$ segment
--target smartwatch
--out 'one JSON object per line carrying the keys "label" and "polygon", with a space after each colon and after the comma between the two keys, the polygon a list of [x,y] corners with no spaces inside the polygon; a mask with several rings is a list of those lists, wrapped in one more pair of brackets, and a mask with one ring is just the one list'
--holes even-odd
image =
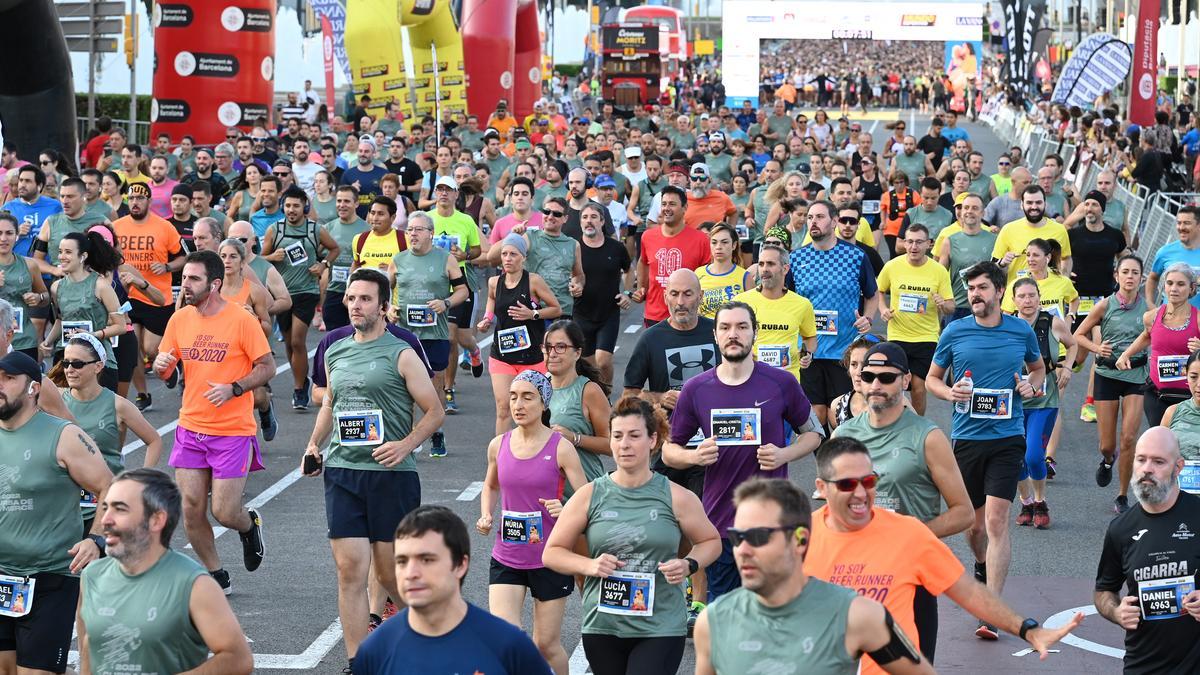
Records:
{"label": "smartwatch", "polygon": [[687,557],[684,559],[687,563],[689,568],[689,576],[694,575],[699,569],[699,562],[689,557]]}
{"label": "smartwatch", "polygon": [[239,383],[235,381],[231,386],[234,397],[240,397],[245,393],[244,390]]}
{"label": "smartwatch", "polygon": [[89,534],[87,538],[93,541],[97,547],[102,557],[106,555],[106,540],[104,536],[97,534]]}
{"label": "smartwatch", "polygon": [[1019,636],[1022,640],[1026,640],[1026,636],[1028,631],[1039,627],[1040,625],[1038,621],[1032,618],[1026,618],[1022,623],[1019,630]]}

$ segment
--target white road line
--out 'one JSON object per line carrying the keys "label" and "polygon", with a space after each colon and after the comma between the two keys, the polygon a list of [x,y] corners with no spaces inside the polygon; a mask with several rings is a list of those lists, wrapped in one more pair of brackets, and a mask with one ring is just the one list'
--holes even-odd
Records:
{"label": "white road line", "polygon": [[[260,508],[283,491],[299,480],[302,476],[300,469],[296,468],[265,490],[246,503],[247,508]],[[218,526],[213,529],[214,539],[219,537],[229,530],[227,528]],[[190,542],[185,548],[191,548]]]}
{"label": "white road line", "polygon": [[641,326],[637,324],[633,324],[625,328],[624,332],[628,334],[632,334],[637,332],[641,327]]}
{"label": "white road line", "polygon": [[878,120],[874,120],[868,132],[869,133],[873,135],[875,132],[878,126],[880,121],[877,119]]}
{"label": "white road line", "polygon": [[340,619],[335,621],[323,632],[300,654],[293,655],[287,654],[254,654],[254,663],[256,668],[271,669],[304,670],[314,669],[342,637],[341,632]]}
{"label": "white road line", "polygon": [[908,128],[913,130],[913,134],[910,134],[916,136],[915,117],[915,109],[910,109],[910,122]]}
{"label": "white road line", "polygon": [[580,641],[571,655],[569,661],[569,671],[570,675],[584,675],[589,672],[589,664],[587,660],[582,641]]}
{"label": "white road line", "polygon": [[467,486],[456,498],[459,501],[473,501],[481,492],[484,486],[483,481],[474,481]]}

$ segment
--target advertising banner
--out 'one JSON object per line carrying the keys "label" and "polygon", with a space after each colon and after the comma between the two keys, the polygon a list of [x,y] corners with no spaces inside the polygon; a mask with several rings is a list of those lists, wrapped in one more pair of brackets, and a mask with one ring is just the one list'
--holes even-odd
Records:
{"label": "advertising banner", "polygon": [[1132,72],[1129,108],[1131,122],[1141,125],[1153,125],[1157,90],[1157,35],[1159,23],[1160,7],[1160,0],[1142,0],[1138,7],[1136,30],[1136,38],[1133,51]]}
{"label": "advertising banner", "polygon": [[1055,103],[1089,109],[1097,98],[1112,90],[1125,80],[1130,70],[1132,58],[1132,51],[1129,45],[1115,36],[1102,33],[1084,39],[1064,67],[1051,99]]}

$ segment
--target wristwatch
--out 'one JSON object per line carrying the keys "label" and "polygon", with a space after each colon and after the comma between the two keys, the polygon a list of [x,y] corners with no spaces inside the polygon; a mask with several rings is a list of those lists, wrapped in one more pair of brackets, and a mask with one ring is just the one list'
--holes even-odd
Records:
{"label": "wristwatch", "polygon": [[1026,635],[1029,630],[1037,628],[1040,626],[1039,622],[1032,618],[1026,618],[1021,624],[1019,632],[1019,636],[1022,640],[1026,640]]}
{"label": "wristwatch", "polygon": [[683,559],[688,563],[689,571],[689,576],[695,574],[699,569],[699,562],[689,557]]}
{"label": "wristwatch", "polygon": [[536,309],[534,310],[533,311],[533,318],[536,320],[540,320],[541,318],[540,314],[540,310]]}
{"label": "wristwatch", "polygon": [[231,384],[233,396],[236,397],[240,397],[245,393],[243,387],[236,381]]}
{"label": "wristwatch", "polygon": [[106,554],[106,540],[104,536],[97,534],[90,534],[86,537],[92,540],[97,547],[102,557]]}

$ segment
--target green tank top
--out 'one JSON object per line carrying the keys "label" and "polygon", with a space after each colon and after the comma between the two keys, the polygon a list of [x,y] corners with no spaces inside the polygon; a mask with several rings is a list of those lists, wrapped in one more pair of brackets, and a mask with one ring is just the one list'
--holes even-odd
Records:
{"label": "green tank top", "polygon": [[1012,186],[1012,177],[1010,176],[1006,177],[998,173],[990,175],[992,182],[996,187],[998,197],[1001,196],[1006,195],[1011,192]]}
{"label": "green tank top", "polygon": [[[591,380],[580,375],[571,384],[561,388],[554,388],[549,407],[551,412],[550,421],[551,425],[559,425],[574,433],[584,436],[591,436],[595,434],[593,426],[583,408],[584,388]],[[586,480],[590,482],[607,473],[599,455],[577,446],[576,447]],[[568,482],[563,489],[568,498],[574,491]]]}
{"label": "green tank top", "polygon": [[354,239],[360,234],[370,230],[370,226],[362,219],[356,217],[352,223],[348,224],[344,223],[336,215],[331,222],[326,222],[322,226],[332,237],[339,247],[339,254],[330,271],[330,278],[327,288],[327,292],[334,293],[344,293],[351,266],[354,261]]}
{"label": "green tank top", "polygon": [[569,292],[569,284],[575,260],[576,240],[569,236],[561,233],[557,236],[551,236],[540,230],[527,231],[530,243],[526,265],[526,269],[543,277],[562,308],[563,315],[570,316],[573,312],[574,299]]}
{"label": "green tank top", "polygon": [[14,254],[14,261],[8,265],[0,264],[0,271],[4,276],[4,284],[0,288],[0,298],[9,302],[17,313],[21,314],[16,331],[13,335],[11,346],[13,350],[23,350],[37,348],[37,339],[31,320],[29,307],[25,304],[23,294],[32,292],[32,278],[25,258]]}
{"label": "green tank top", "polygon": [[981,261],[990,259],[997,235],[985,229],[973,235],[961,231],[948,236],[950,255],[950,266],[949,270],[956,306],[965,308],[969,306],[965,285],[962,278],[962,271]]}
{"label": "green tank top", "polygon": [[[603,475],[592,482],[593,492],[588,509],[586,534],[589,556],[594,558],[604,553],[612,554],[626,564],[608,579],[585,577],[584,585],[582,633],[630,638],[685,636],[687,620],[683,585],[670,585],[658,569],[659,562],[677,558],[681,531],[674,513],[669,480],[656,472],[646,484],[628,490],[614,483],[610,475]],[[636,590],[641,589],[645,603],[652,613],[648,616],[599,611],[602,585],[608,598],[623,596],[630,608],[638,604]]]}
{"label": "green tank top", "polygon": [[268,277],[268,273],[271,263],[257,254],[248,264],[248,266],[262,284],[266,286]]}
{"label": "green tank top", "polygon": [[[1044,387],[1044,393],[1022,402],[1023,410],[1046,409],[1055,409],[1059,407],[1059,394],[1057,384],[1057,378],[1054,372],[1047,370]],[[1060,350],[1060,343],[1051,330],[1047,334],[1047,340],[1050,353],[1057,355]]]}
{"label": "green tank top", "polygon": [[276,224],[275,241],[275,249],[282,249],[286,252],[282,261],[272,263],[280,273],[290,294],[294,295],[305,294],[316,294],[320,291],[317,280],[309,273],[308,268],[319,262],[317,246],[318,241],[317,225],[311,221],[306,220],[300,228],[293,227],[284,220]]}
{"label": "green tank top", "polygon": [[70,219],[63,213],[57,213],[46,220],[42,228],[48,228],[47,254],[46,259],[49,264],[58,265],[58,252],[61,241],[68,233],[84,233],[89,227],[106,221],[108,219],[86,210],[78,219]]}
{"label": "green tank top", "polygon": [[[115,392],[101,387],[99,395],[89,401],[83,401],[75,397],[69,389],[61,391],[64,403],[75,419],[77,424],[95,441],[110,471],[115,475],[124,469],[123,457],[121,451],[119,422],[116,413]],[[82,516],[85,521],[95,514],[95,507],[83,507]]]}
{"label": "green tank top", "polygon": [[970,181],[969,186],[969,192],[973,193],[981,197],[985,207],[991,198],[990,193],[992,182],[991,176],[982,173],[980,176]]}
{"label": "green tank top", "polygon": [[81,539],[83,525],[79,506],[80,488],[71,478],[66,468],[58,464],[56,454],[59,439],[69,423],[39,410],[24,424],[12,432],[0,428],[0,573],[18,576],[26,576],[43,572],[69,575],[72,556],[67,551]]}
{"label": "green tank top", "polygon": [[240,220],[249,222],[251,214],[251,207],[255,198],[248,189],[239,192],[241,199],[236,220]]}
{"label": "green tank top", "polygon": [[[108,312],[96,295],[96,285],[100,276],[92,271],[83,281],[75,282],[68,275],[59,280],[57,292],[58,318],[65,322],[91,321],[91,332],[103,330],[108,325]],[[105,368],[116,368],[116,363],[111,344],[108,340],[101,340],[105,348]]]}
{"label": "green tank top", "polygon": [[1181,453],[1184,459],[1191,461],[1200,460],[1200,411],[1197,407],[1194,399],[1189,398],[1176,406],[1169,428],[1174,431],[1179,442]]}
{"label": "green tank top", "polygon": [[868,449],[876,471],[880,476],[876,492],[875,505],[928,522],[941,513],[942,497],[929,471],[925,456],[925,444],[927,436],[937,427],[933,422],[906,408],[892,425],[877,428],[872,426],[867,413],[860,414],[839,425],[834,432],[834,437],[849,437],[861,441]]}
{"label": "green tank top", "polygon": [[[395,286],[393,292],[393,304],[398,314],[398,322],[423,340],[449,340],[449,334],[446,314],[431,312],[425,304],[434,299],[446,300],[451,294],[449,280],[445,271],[450,254],[445,249],[434,247],[424,255],[415,255],[411,249],[394,255],[392,261],[395,268]],[[431,317],[434,321],[433,325],[425,325]]]}
{"label": "green tank top", "polygon": [[708,165],[710,170],[712,179],[714,183],[727,182],[731,181],[731,164],[732,156],[726,153],[722,153],[718,155],[705,155],[705,161]]}
{"label": "green tank top", "polygon": [[312,201],[312,210],[315,216],[314,220],[321,225],[325,225],[339,219],[336,208],[336,199],[332,198],[324,202],[314,198]]}
{"label": "green tank top", "polygon": [[658,181],[651,181],[644,179],[639,182],[639,198],[634,211],[643,219],[640,229],[644,230],[646,225],[644,220],[648,213],[654,197],[667,183],[665,179],[660,177]]}
{"label": "green tank top", "polygon": [[743,223],[745,210],[750,200],[750,193],[748,192],[742,195],[738,195],[730,191],[729,196],[734,205],[736,211],[735,216],[735,223],[739,224]]}
{"label": "green tank top", "polygon": [[893,162],[897,169],[901,170],[907,176],[909,189],[919,190],[921,181],[925,174],[926,166],[926,157],[922,152],[918,151],[909,156],[902,152],[894,156]]}
{"label": "green tank top", "polygon": [[732,591],[710,604],[707,611],[710,636],[720,636],[710,640],[710,660],[716,673],[802,673],[806,675],[854,675],[859,669],[859,660],[847,653],[845,645],[849,608],[856,595],[854,591],[809,576],[800,595],[781,607],[769,607],[762,604],[755,593],[743,588]]}
{"label": "green tank top", "polygon": [[1115,198],[1108,200],[1103,215],[1103,222],[1110,227],[1120,230],[1124,226],[1127,209],[1127,205]]}
{"label": "green tank top", "polygon": [[[413,401],[404,379],[398,372],[398,361],[402,352],[411,348],[406,342],[385,331],[381,336],[369,342],[359,344],[352,335],[336,342],[328,349],[326,357],[334,418],[333,434],[325,464],[329,467],[379,471],[416,471],[416,462],[411,454],[390,470],[373,459],[371,452],[384,442],[401,440],[411,432]],[[352,431],[356,424],[362,429],[358,439],[354,441]]]}
{"label": "green tank top", "polygon": [[929,231],[929,241],[935,241],[939,233],[954,220],[953,214],[943,208],[938,207],[932,212],[925,211],[921,206],[908,209],[907,214],[910,224],[923,224]]}
{"label": "green tank top", "polygon": [[765,232],[764,225],[770,211],[770,204],[768,204],[766,198],[767,186],[763,185],[756,189],[753,194],[751,201],[755,226],[749,230],[752,243],[758,244],[763,241]]}
{"label": "green tank top", "polygon": [[87,628],[92,672],[101,675],[131,672],[152,673],[178,673],[194,669],[208,659],[208,648],[190,617],[189,604],[196,579],[207,573],[201,565],[179,552],[167,550],[152,567],[136,577],[127,576],[115,559],[105,558],[88,565],[82,573],[83,604],[81,618]]}
{"label": "green tank top", "polygon": [[[1135,303],[1123,308],[1116,294],[1110,295],[1107,299],[1107,307],[1100,324],[1102,339],[1111,343],[1113,360],[1118,356],[1144,331],[1143,316],[1148,310],[1143,294],[1137,293]],[[1120,370],[1110,366],[1097,364],[1097,373],[1107,378],[1124,382],[1139,384],[1145,382],[1148,376],[1147,364],[1127,370]],[[1139,355],[1145,357],[1149,355],[1144,349]]]}

